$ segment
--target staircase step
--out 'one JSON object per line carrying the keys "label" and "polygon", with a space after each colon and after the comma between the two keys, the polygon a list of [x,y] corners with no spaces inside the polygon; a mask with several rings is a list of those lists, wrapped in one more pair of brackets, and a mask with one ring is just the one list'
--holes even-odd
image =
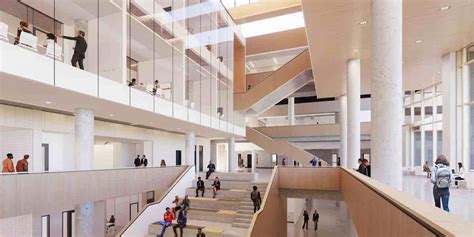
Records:
{"label": "staircase step", "polygon": [[[203,233],[205,233],[207,237],[223,237],[224,235],[224,229],[215,227],[207,226],[203,226],[187,225],[187,227],[183,229],[183,237],[195,237],[197,233],[197,228],[200,227],[203,229]],[[160,224],[154,223],[149,226],[149,233],[146,237],[155,237],[159,234],[161,233],[162,227]],[[174,235],[172,227],[171,226],[166,229],[166,231],[164,237],[174,237]],[[179,230],[176,231],[179,233]]]}
{"label": "staircase step", "polygon": [[252,219],[239,218],[235,218],[234,221],[234,223],[246,223],[250,224]]}
{"label": "staircase step", "polygon": [[248,229],[250,226],[250,224],[248,223],[233,223],[233,225],[231,226],[239,228],[244,228]]}
{"label": "staircase step", "polygon": [[[221,189],[234,189],[247,190],[249,187],[249,182],[247,181],[235,181],[227,180],[225,181],[221,180]],[[211,188],[213,183],[213,181],[209,179],[210,180],[205,180],[204,178],[204,184],[206,188]],[[195,180],[192,182],[193,188],[196,188],[197,181]]]}
{"label": "staircase step", "polygon": [[[220,177],[218,178],[222,181],[232,180],[233,181],[249,181],[247,182],[254,181],[256,176],[256,174],[255,173],[235,172],[213,172],[209,178],[208,180],[212,180],[216,177]],[[205,172],[199,174],[203,179],[205,176]]]}
{"label": "staircase step", "polygon": [[237,212],[235,216],[235,218],[243,218],[252,219],[254,215],[253,212],[251,214],[247,213],[243,213]]}
{"label": "staircase step", "polygon": [[[216,198],[228,200],[242,200],[246,196],[248,192],[246,190],[238,189],[222,189],[217,192]],[[204,193],[204,197],[208,198],[212,198],[213,196],[213,190],[210,188],[206,188]],[[187,189],[186,190],[186,195],[189,195],[190,197],[194,197],[196,193],[196,189],[194,188],[189,188]],[[199,195],[201,195],[201,191],[199,191]]]}
{"label": "staircase step", "polygon": [[214,198],[200,198],[190,197],[190,205],[191,209],[199,209],[220,210],[225,210],[236,211],[239,209],[240,205],[240,201],[232,200],[223,200],[218,198],[212,199]]}
{"label": "staircase step", "polygon": [[232,223],[235,218],[236,214],[236,211],[224,211],[206,210],[194,209],[190,209],[188,212],[188,218],[194,220],[209,221],[227,223]]}

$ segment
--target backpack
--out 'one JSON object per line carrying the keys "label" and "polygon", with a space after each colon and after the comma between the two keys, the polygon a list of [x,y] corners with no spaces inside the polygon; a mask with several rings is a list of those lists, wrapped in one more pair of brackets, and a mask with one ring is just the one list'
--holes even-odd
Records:
{"label": "backpack", "polygon": [[449,188],[451,179],[450,181],[451,172],[448,166],[442,165],[437,165],[436,167],[435,180],[435,184],[437,188]]}

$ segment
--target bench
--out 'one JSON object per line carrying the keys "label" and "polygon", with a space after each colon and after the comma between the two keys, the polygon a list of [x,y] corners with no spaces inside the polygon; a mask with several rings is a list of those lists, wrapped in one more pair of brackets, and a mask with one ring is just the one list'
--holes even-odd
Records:
{"label": "bench", "polygon": [[[183,230],[183,237],[195,237],[197,233],[198,228],[202,228],[203,233],[205,233],[207,237],[221,237],[225,229],[217,227],[206,226],[196,225],[191,223],[186,226]],[[156,237],[156,235],[161,233],[162,227],[158,222],[156,222],[151,225],[149,229],[149,233],[147,236],[152,237],[150,236]],[[174,237],[174,235],[172,227],[170,227],[172,226],[168,227],[165,233],[164,237]],[[172,225],[176,224],[175,220]],[[177,229],[178,234],[179,234],[179,230]]]}

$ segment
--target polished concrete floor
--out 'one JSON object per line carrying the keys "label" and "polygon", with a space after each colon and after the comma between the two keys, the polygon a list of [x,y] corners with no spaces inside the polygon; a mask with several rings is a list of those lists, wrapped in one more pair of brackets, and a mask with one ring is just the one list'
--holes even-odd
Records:
{"label": "polished concrete floor", "polygon": [[[312,199],[306,208],[310,216],[309,226],[308,230],[302,230],[303,221],[302,216],[294,223],[288,223],[288,232],[287,237],[316,237],[320,236],[341,237],[345,237],[350,236],[350,223],[344,206],[340,204],[338,205],[336,201],[320,200]],[[314,222],[311,220],[314,209],[317,209],[320,215],[320,220],[318,226],[318,230],[314,230]]]}
{"label": "polished concrete floor", "polygon": [[[450,188],[450,199],[449,203],[450,213],[461,217],[470,222],[474,224],[474,190],[470,190],[465,188]],[[426,178],[426,176],[411,176],[403,176],[403,191],[409,193],[415,197],[431,204],[434,206],[434,202],[432,192],[433,185],[431,184],[430,180]]]}

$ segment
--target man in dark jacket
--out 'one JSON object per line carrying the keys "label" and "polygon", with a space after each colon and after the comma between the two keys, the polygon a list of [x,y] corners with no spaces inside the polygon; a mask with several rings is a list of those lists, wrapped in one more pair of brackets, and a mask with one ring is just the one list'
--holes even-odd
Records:
{"label": "man in dark jacket", "polygon": [[202,177],[198,177],[196,192],[196,197],[200,196],[198,195],[198,191],[201,191],[201,197],[205,196],[204,195],[205,190],[204,181],[200,178]]}
{"label": "man in dark jacket", "polygon": [[77,63],[79,63],[79,65],[80,69],[84,70],[83,62],[87,48],[87,43],[84,37],[85,37],[85,32],[83,31],[79,31],[77,36],[75,37],[66,36],[62,36],[62,38],[76,41],[76,43],[74,49],[74,53],[72,57],[71,62],[72,66],[76,67]]}
{"label": "man in dark jacket", "polygon": [[251,199],[253,203],[254,209],[254,213],[260,209],[260,206],[262,201],[260,193],[257,189],[257,186],[253,186],[253,190],[250,194]]}
{"label": "man in dark jacket", "polygon": [[313,215],[312,219],[314,223],[314,230],[317,230],[318,228],[319,216],[319,214],[316,209],[313,214]]}
{"label": "man in dark jacket", "polygon": [[207,166],[208,170],[206,173],[206,179],[208,179],[210,175],[214,172],[216,168],[214,164],[213,165],[212,161],[209,161],[209,165]]}
{"label": "man in dark jacket", "polygon": [[141,162],[141,166],[142,164],[145,168],[148,164],[148,163],[147,159],[145,155],[143,155],[140,164]]}
{"label": "man in dark jacket", "polygon": [[135,168],[136,167],[140,167],[141,164],[140,155],[137,155],[137,156],[134,161]]}

